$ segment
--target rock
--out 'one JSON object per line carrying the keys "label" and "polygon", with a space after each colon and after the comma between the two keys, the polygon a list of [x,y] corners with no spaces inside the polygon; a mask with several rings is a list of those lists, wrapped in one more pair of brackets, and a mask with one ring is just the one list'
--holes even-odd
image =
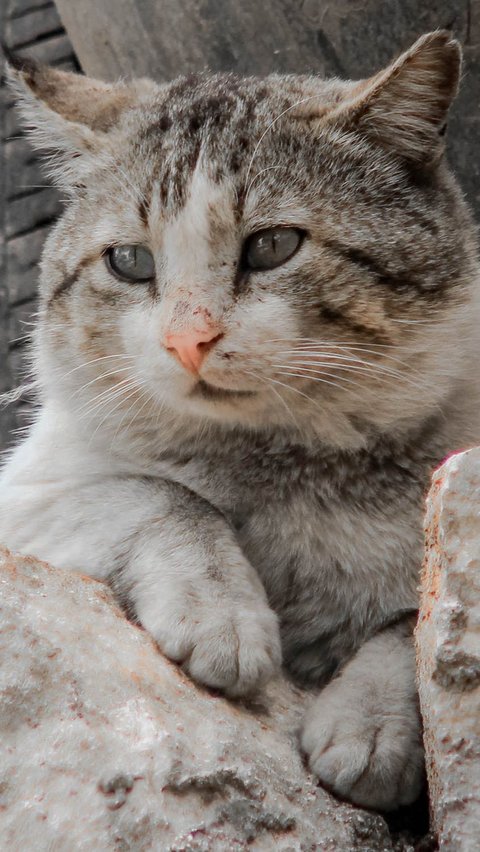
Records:
{"label": "rock", "polygon": [[476,852],[480,845],[480,447],[451,457],[435,474],[427,505],[426,531],[427,536],[420,616],[416,633],[420,700],[424,722],[428,773],[433,821],[442,852]]}
{"label": "rock", "polygon": [[108,852],[235,850],[343,850],[392,850],[393,846],[384,819],[334,800],[308,776],[296,746],[296,731],[306,696],[282,680],[272,684],[256,706],[237,705],[192,684],[177,667],[162,657],[148,634],[126,620],[106,587],[86,577],[63,572],[30,558],[17,557],[0,549],[1,614],[0,627],[0,845],[2,849],[66,852]]}

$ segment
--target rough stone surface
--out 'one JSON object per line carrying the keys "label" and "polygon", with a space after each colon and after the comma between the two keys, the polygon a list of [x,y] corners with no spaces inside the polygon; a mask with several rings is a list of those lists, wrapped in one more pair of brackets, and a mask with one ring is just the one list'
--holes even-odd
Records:
{"label": "rough stone surface", "polygon": [[451,457],[436,473],[427,506],[427,543],[422,588],[421,612],[416,633],[420,698],[424,722],[428,772],[433,820],[442,852],[476,852],[480,847],[480,447]]}
{"label": "rough stone surface", "polygon": [[162,657],[147,634],[125,620],[106,587],[87,578],[58,571],[31,558],[16,557],[0,549],[0,845],[1,849],[66,852],[151,851],[190,852],[237,850],[331,851],[388,850],[394,849],[384,819],[335,801],[308,776],[296,748],[295,733],[305,696],[281,680],[269,687],[270,714],[265,711],[265,696],[253,707],[236,705],[195,686],[176,667]]}

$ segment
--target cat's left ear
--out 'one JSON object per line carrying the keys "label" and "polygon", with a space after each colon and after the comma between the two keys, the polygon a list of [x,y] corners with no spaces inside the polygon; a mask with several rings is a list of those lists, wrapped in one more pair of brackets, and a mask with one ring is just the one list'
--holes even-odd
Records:
{"label": "cat's left ear", "polygon": [[438,31],[423,36],[416,41],[414,45],[383,71],[364,81],[354,84],[340,105],[330,112],[326,119],[359,130],[376,143],[416,166],[432,166],[439,160],[444,150],[443,136],[445,131],[448,110],[458,90],[461,68],[461,51],[459,43],[446,31]]}
{"label": "cat's left ear", "polygon": [[110,84],[19,58],[9,53],[6,69],[7,79],[17,98],[17,105],[32,145],[48,155],[49,170],[54,181],[68,191],[77,185],[94,164],[97,157],[107,147],[108,133],[115,127],[124,111],[132,107],[155,88],[155,84],[148,80],[139,80],[129,83]]}

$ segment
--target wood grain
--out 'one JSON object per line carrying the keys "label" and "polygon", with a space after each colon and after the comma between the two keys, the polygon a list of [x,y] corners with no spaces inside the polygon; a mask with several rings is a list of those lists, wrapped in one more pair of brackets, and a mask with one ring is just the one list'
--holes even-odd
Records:
{"label": "wood grain", "polygon": [[[25,340],[36,306],[38,266],[41,250],[51,224],[61,210],[58,194],[48,183],[35,154],[24,136],[9,92],[2,83],[0,90],[0,392],[7,391],[19,384],[25,376]],[[71,45],[54,3],[49,0],[0,0],[0,34],[5,43],[19,54],[67,69],[78,69]],[[0,407],[0,450],[11,440],[14,429],[24,424],[28,418],[28,406],[23,399],[17,406]]]}

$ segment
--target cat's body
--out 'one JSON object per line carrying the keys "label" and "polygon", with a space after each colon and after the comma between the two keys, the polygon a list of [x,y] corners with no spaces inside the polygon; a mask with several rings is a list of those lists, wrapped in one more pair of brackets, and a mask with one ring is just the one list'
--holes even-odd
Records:
{"label": "cat's body", "polygon": [[[410,629],[402,614],[415,611],[422,540],[422,503],[431,470],[449,451],[478,441],[479,383],[477,378],[478,276],[474,229],[457,189],[441,161],[439,136],[458,76],[458,49],[443,33],[428,37],[387,71],[365,84],[322,83],[314,78],[272,78],[264,81],[201,77],[158,88],[152,83],[90,89],[63,74],[28,68],[18,73],[52,110],[32,98],[26,107],[30,120],[61,138],[59,177],[75,198],[47,243],[43,265],[41,318],[36,337],[36,358],[44,405],[26,441],[14,452],[2,475],[0,498],[0,539],[12,547],[109,581],[127,607],[156,638],[161,648],[200,681],[241,695],[273,674],[280,661],[279,626],[284,663],[297,678],[317,687],[341,670],[310,708],[302,740],[312,767],[327,786],[363,804],[388,808],[413,799],[419,787],[422,761]],[[127,284],[111,246],[147,246],[157,272]],[[295,247],[279,264],[275,256],[284,239]],[[150,260],[135,253],[136,269]]]}

